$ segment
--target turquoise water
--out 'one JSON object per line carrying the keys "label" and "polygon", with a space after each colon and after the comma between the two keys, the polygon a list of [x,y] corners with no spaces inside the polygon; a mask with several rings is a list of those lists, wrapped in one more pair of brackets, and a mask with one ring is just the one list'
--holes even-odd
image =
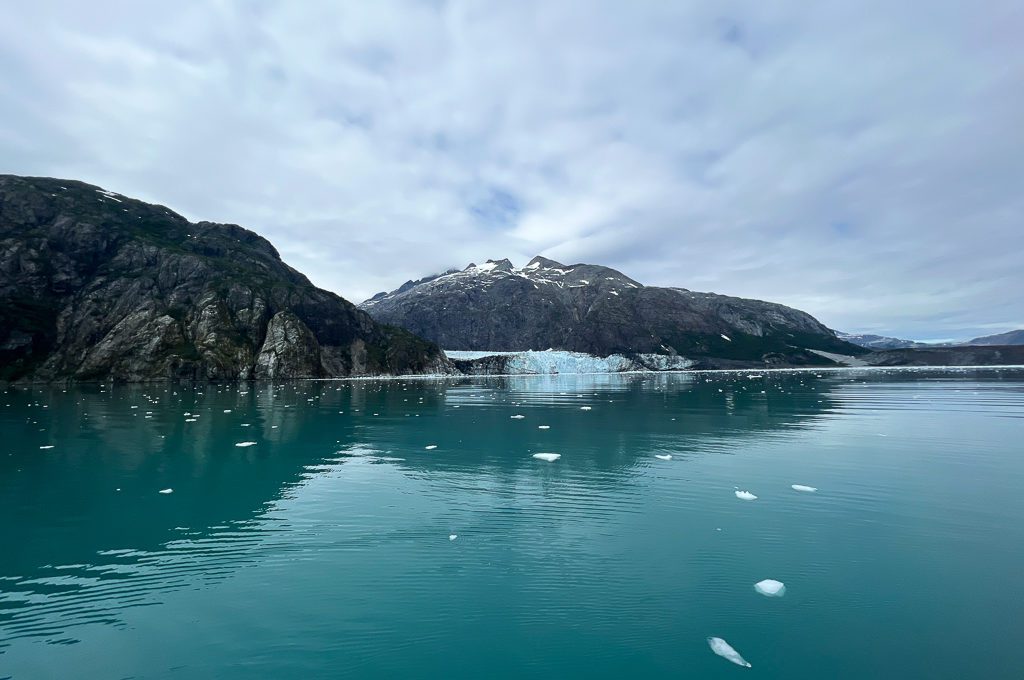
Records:
{"label": "turquoise water", "polygon": [[[504,378],[471,381],[303,382],[280,384],[0,389],[0,678],[624,678],[1021,678],[1024,670],[1024,370],[866,371]],[[744,669],[711,652],[707,637],[725,638],[753,667]],[[785,582],[784,597],[764,597],[752,585],[766,578]],[[536,452],[561,453],[554,463],[532,458]],[[817,493],[793,491],[793,483],[818,487]]]}

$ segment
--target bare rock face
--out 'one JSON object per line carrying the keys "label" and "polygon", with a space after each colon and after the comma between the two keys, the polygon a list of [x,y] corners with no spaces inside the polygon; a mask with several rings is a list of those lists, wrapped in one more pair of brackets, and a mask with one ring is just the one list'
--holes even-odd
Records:
{"label": "bare rock face", "polygon": [[446,373],[455,370],[436,346],[406,331],[379,323],[335,294],[316,288],[301,274],[284,264],[270,242],[237,225],[193,223],[161,206],[147,204],[80,182],[4,175],[0,177],[0,381],[295,378],[414,373]]}
{"label": "bare rock face", "polygon": [[318,377],[322,370],[320,362],[320,347],[313,332],[293,313],[286,311],[277,313],[270,321],[267,327],[266,337],[255,363],[255,377],[266,379],[313,376]]}
{"label": "bare rock face", "polygon": [[[657,354],[781,365],[830,364],[829,360],[808,350],[816,349],[851,355],[868,351],[845,342],[809,314],[779,304],[674,288],[645,286],[612,268],[587,264],[566,265],[538,256],[520,269],[507,260],[492,261],[409,282],[390,293],[380,293],[359,305],[377,320],[401,326],[448,349],[513,351],[558,349],[604,356]],[[729,366],[718,361],[701,365]]]}

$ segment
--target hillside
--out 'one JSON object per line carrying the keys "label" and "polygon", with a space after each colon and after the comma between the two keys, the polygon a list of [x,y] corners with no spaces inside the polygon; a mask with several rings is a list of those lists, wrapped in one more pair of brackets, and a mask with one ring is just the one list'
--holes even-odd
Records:
{"label": "hillside", "polygon": [[320,377],[450,371],[450,364],[437,347],[404,330],[378,323],[341,297],[313,286],[305,277],[285,264],[269,241],[235,224],[194,223],[162,206],[148,204],[77,181],[2,175],[0,179],[0,380],[66,380],[230,379]]}

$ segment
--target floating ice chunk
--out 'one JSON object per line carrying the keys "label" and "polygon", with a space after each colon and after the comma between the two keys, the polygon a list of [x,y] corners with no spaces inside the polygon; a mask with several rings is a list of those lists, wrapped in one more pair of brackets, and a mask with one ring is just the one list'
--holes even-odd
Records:
{"label": "floating ice chunk", "polygon": [[759,497],[748,491],[742,490],[736,490],[735,493],[736,497],[740,499],[750,501],[755,500]]}
{"label": "floating ice chunk", "polygon": [[244,442],[239,442],[234,445],[237,447],[247,447],[251,446],[256,445],[257,442],[251,441],[242,441]]}
{"label": "floating ice chunk", "polygon": [[525,417],[524,415],[520,414],[516,414],[509,417],[512,419],[524,419]]}
{"label": "floating ice chunk", "polygon": [[588,406],[582,406],[581,405],[580,410],[587,411],[593,410],[592,409],[592,407]]}
{"label": "floating ice chunk", "polygon": [[790,486],[793,490],[803,492],[816,492],[818,489],[815,487],[804,485],[798,484],[794,484]]}
{"label": "floating ice chunk", "polygon": [[456,534],[450,534],[449,537],[449,541],[455,541],[458,537],[458,535]]}
{"label": "floating ice chunk", "polygon": [[425,449],[428,450],[433,450],[437,448],[437,445],[433,444],[431,445],[429,445],[425,446]]}
{"label": "floating ice chunk", "polygon": [[40,450],[44,450],[53,449],[54,447],[54,445],[43,445],[39,447]]}
{"label": "floating ice chunk", "polygon": [[170,494],[174,491],[173,490],[172,488],[167,488],[159,491],[160,494]]}
{"label": "floating ice chunk", "polygon": [[672,460],[672,455],[670,454],[655,454],[655,458],[666,461]]}
{"label": "floating ice chunk", "polygon": [[546,453],[542,452],[533,454],[533,458],[541,460],[548,462],[553,462],[557,460],[561,457],[561,454],[555,453]]}
{"label": "floating ice chunk", "polygon": [[730,661],[735,664],[749,668],[751,665],[728,643],[724,639],[716,637],[708,637],[707,641],[712,651],[716,654]]}
{"label": "floating ice chunk", "polygon": [[546,425],[539,425],[538,428],[539,429],[545,430],[550,429],[550,426]]}
{"label": "floating ice chunk", "polygon": [[785,593],[785,586],[782,582],[772,579],[765,579],[754,584],[754,589],[760,594],[771,597],[782,597]]}

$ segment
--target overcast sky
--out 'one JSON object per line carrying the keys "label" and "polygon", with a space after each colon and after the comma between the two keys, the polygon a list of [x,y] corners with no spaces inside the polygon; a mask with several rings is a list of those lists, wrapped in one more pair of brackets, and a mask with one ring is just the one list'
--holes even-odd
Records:
{"label": "overcast sky", "polygon": [[170,207],[190,218],[239,223],[271,239],[288,263],[354,302],[440,269],[506,256],[521,267],[533,255],[612,266],[647,284],[672,285],[783,302],[810,312],[833,328],[923,339],[970,337],[1024,326],[1024,4],[1017,0],[786,2],[365,2],[53,2],[7,2],[0,14],[0,172],[70,177]]}

